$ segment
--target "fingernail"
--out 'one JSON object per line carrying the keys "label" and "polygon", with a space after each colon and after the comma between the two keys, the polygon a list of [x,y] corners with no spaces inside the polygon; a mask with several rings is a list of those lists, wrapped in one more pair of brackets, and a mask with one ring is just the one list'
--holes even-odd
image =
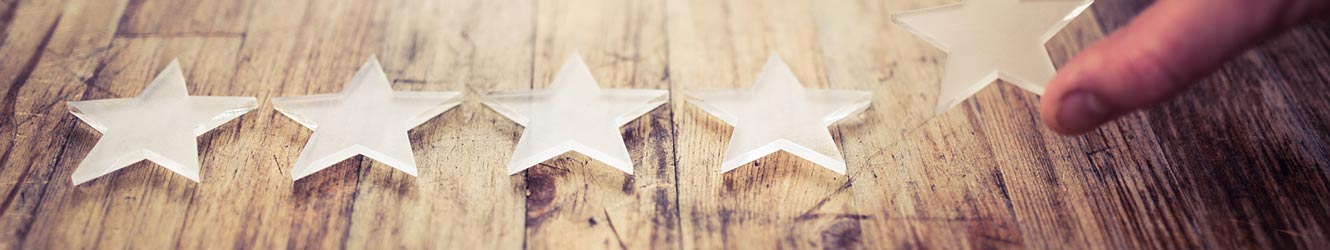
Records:
{"label": "fingernail", "polygon": [[1088,92],[1078,90],[1069,94],[1063,98],[1058,113],[1058,121],[1062,128],[1076,132],[1080,132],[1092,129],[1108,120],[1110,115],[1105,105],[1094,95]]}

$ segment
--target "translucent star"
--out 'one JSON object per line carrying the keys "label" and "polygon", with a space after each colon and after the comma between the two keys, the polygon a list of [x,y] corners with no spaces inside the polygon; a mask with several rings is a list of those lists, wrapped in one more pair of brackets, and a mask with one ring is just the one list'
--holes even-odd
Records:
{"label": "translucent star", "polygon": [[936,113],[941,113],[958,104],[984,87],[1000,78],[1036,94],[1042,94],[1046,86],[1056,72],[1044,44],[1074,18],[1091,5],[1091,0],[1060,1],[1056,0],[1023,1],[1019,0],[969,0],[959,4],[917,10],[894,15],[893,20],[907,29],[948,53],[941,85]]}
{"label": "translucent star", "polygon": [[213,129],[256,108],[257,100],[251,97],[189,96],[184,77],[178,62],[174,59],[139,95],[133,98],[68,102],[71,113],[101,133],[102,137],[72,174],[73,184],[77,185],[144,160],[153,162],[196,182],[200,180],[200,171],[196,137]]}
{"label": "translucent star", "polygon": [[735,127],[722,162],[722,172],[728,172],[765,156],[782,150],[840,174],[846,173],[846,164],[827,127],[852,114],[867,108],[870,103],[871,93],[863,91],[805,89],[781,57],[773,54],[763,68],[755,85],[747,89],[691,90],[687,93],[694,98],[691,103]]}
{"label": "translucent star", "polygon": [[349,158],[360,155],[370,158],[414,176],[419,174],[408,135],[409,130],[460,104],[460,92],[409,92],[393,91],[389,82],[376,57],[371,56],[338,94],[330,94],[275,98],[273,102],[278,111],[314,131],[306,145],[298,157],[292,171],[293,179],[297,180]]}
{"label": "translucent star", "polygon": [[555,76],[550,87],[546,89],[492,93],[487,95],[485,105],[513,121],[525,127],[508,166],[509,173],[513,174],[570,151],[577,152],[632,175],[633,164],[620,132],[620,127],[663,104],[668,91],[643,89],[601,89],[579,54],[574,53]]}

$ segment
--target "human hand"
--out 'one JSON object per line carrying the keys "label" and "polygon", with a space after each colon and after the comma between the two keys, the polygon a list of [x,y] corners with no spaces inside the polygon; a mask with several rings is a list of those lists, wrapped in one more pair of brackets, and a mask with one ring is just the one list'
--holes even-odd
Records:
{"label": "human hand", "polygon": [[1229,59],[1265,40],[1297,25],[1330,12],[1330,0],[1162,0],[1149,7],[1126,26],[1086,49],[1064,65],[1048,86],[1041,100],[1041,116],[1048,126],[1059,133],[1076,134],[1087,132],[1126,113],[1167,101],[1224,64]]}

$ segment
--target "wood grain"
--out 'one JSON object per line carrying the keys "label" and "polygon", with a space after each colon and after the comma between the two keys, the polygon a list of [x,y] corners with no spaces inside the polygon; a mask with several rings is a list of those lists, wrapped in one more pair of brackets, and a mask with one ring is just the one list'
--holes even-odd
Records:
{"label": "wood grain", "polygon": [[[957,2],[952,0],[873,1],[745,0],[549,0],[215,1],[125,0],[0,0],[0,100],[0,249],[173,248],[633,249],[800,248],[1220,248],[1324,249],[1330,246],[1330,54],[1330,22],[1320,21],[1296,29],[1242,55],[1173,102],[1127,116],[1084,136],[1056,135],[1038,120],[1038,96],[999,81],[942,115],[931,114],[946,54],[890,22],[891,13]],[[167,62],[179,58],[192,95],[258,96],[262,107],[199,138],[203,182],[197,184],[146,161],[75,187],[68,176],[101,135],[69,114],[64,101],[133,97]],[[360,156],[293,183],[289,168],[311,132],[272,110],[271,98],[336,92],[370,55],[377,55],[397,90],[463,91],[467,102],[409,132],[421,171],[416,178]],[[523,128],[478,103],[483,92],[546,87],[566,56],[581,52],[602,87],[670,89],[670,102],[621,128],[636,167],[630,176],[574,152],[511,176],[503,169]],[[806,87],[874,91],[871,108],[830,127],[849,163],[849,174],[840,176],[789,154],[777,153],[722,175],[719,162],[732,128],[688,103],[684,89],[748,87],[771,52],[782,55]],[[1129,21],[1149,0],[1100,1],[1047,44],[1056,65]]]}
{"label": "wood grain", "polygon": [[[672,108],[659,107],[622,127],[623,137],[634,163],[633,175],[628,175],[609,166],[577,153],[569,153],[529,169],[524,174],[527,182],[526,213],[526,247],[540,249],[621,248],[642,249],[651,247],[672,248],[678,244],[674,126],[671,120]],[[536,22],[532,70],[535,76],[529,88],[543,88],[548,86],[568,56],[580,52],[601,88],[669,89],[664,16],[665,1],[566,0],[564,1],[536,1]]]}

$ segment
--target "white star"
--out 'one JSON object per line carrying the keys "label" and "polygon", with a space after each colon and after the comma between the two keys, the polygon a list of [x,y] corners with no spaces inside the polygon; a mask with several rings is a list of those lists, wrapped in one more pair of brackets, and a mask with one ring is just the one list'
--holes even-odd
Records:
{"label": "white star", "polygon": [[509,173],[514,174],[569,151],[575,151],[630,174],[633,170],[633,164],[620,133],[620,127],[663,104],[668,91],[643,89],[601,89],[579,54],[574,52],[566,61],[562,69],[556,75],[548,89],[491,93],[487,97],[486,105],[513,121],[525,127],[508,166]]}
{"label": "white star", "polygon": [[917,10],[894,15],[893,20],[907,29],[948,53],[936,112],[941,113],[959,103],[992,82],[1000,78],[1036,94],[1042,94],[1045,87],[1056,72],[1044,44],[1074,18],[1091,5],[1092,0],[1065,1],[969,0],[959,4]]}
{"label": "white star", "polygon": [[694,105],[735,127],[721,167],[724,173],[770,154],[783,150],[840,174],[846,173],[846,165],[827,127],[856,112],[866,109],[870,103],[871,93],[863,91],[805,89],[784,61],[774,53],[763,68],[755,85],[747,89],[701,90],[689,90],[689,94],[697,99],[692,101]]}
{"label": "white star", "polygon": [[339,94],[330,94],[275,98],[273,102],[278,111],[314,131],[293,167],[292,176],[297,180],[356,155],[363,155],[414,176],[418,173],[408,134],[409,130],[444,112],[460,103],[460,92],[395,92],[392,88],[376,57],[371,56],[346,85]]}
{"label": "white star", "polygon": [[68,102],[71,113],[101,133],[102,137],[72,174],[73,184],[77,185],[143,160],[152,161],[195,182],[200,180],[196,137],[213,129],[256,108],[258,103],[254,97],[189,96],[183,75],[178,62],[174,59],[139,95],[133,98]]}

